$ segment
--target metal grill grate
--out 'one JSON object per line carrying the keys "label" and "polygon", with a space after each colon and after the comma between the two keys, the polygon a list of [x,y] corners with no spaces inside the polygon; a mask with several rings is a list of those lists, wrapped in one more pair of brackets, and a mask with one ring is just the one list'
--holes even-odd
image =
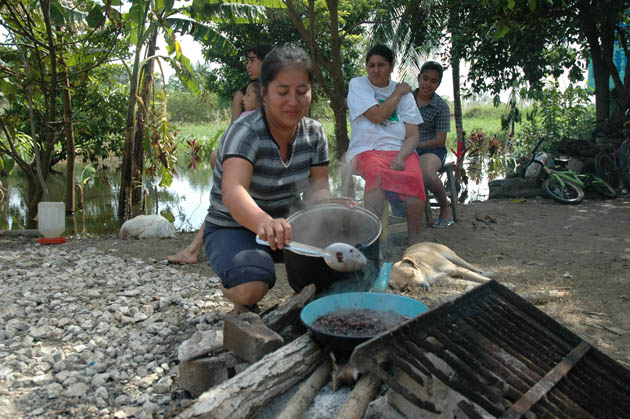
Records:
{"label": "metal grill grate", "polygon": [[424,400],[396,379],[396,371],[402,371],[420,386],[424,381],[423,377],[435,377],[470,401],[458,403],[460,410],[469,417],[480,417],[479,407],[495,417],[519,417],[528,412],[528,416],[567,418],[600,418],[627,417],[630,407],[630,371],[584,341],[531,304],[495,281],[491,281],[459,297],[357,347],[352,355],[352,363],[363,372],[375,374],[412,404],[427,411],[439,413],[432,400]]}

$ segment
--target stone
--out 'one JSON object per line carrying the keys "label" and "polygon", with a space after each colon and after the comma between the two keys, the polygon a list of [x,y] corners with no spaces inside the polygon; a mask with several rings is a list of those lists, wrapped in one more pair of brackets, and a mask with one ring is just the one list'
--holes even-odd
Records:
{"label": "stone", "polygon": [[207,330],[209,331],[198,332],[194,333],[192,337],[181,344],[178,349],[178,359],[180,362],[207,355],[212,354],[216,351],[222,348],[224,338],[223,331],[219,330]]}
{"label": "stone", "polygon": [[153,386],[153,389],[154,393],[162,394],[169,393],[172,382],[172,378],[167,376],[168,377],[163,377],[158,380]]}
{"label": "stone", "polygon": [[240,362],[236,356],[228,352],[212,357],[187,360],[179,364],[178,371],[178,382],[179,386],[190,393],[193,397],[197,397],[216,385],[221,383],[229,378],[228,369],[233,368]]}
{"label": "stone", "polygon": [[223,346],[232,351],[241,358],[249,362],[256,362],[265,355],[274,351],[283,345],[284,339],[277,333],[266,326],[257,314],[253,313],[245,313],[238,316],[233,316],[226,319],[224,323],[223,338]]}
{"label": "stone", "polygon": [[71,385],[65,390],[64,395],[68,397],[81,397],[81,398],[85,397],[86,393],[87,393],[88,387],[85,383],[78,382]]}
{"label": "stone", "polygon": [[53,399],[58,397],[62,394],[63,390],[63,386],[61,384],[57,383],[51,383],[45,387],[47,396],[49,399]]}

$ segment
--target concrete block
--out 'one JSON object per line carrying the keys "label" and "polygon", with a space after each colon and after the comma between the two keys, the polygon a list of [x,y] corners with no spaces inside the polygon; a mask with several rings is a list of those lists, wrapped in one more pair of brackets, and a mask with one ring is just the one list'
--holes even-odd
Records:
{"label": "concrete block", "polygon": [[184,361],[179,364],[178,373],[178,383],[181,388],[190,392],[192,396],[196,398],[209,389],[221,383],[229,378],[229,369],[234,367],[241,362],[237,357],[230,353],[225,353],[212,357],[200,358]]}
{"label": "concrete block", "polygon": [[224,336],[223,344],[226,349],[230,350],[239,357],[249,362],[256,362],[265,355],[274,351],[283,345],[284,341],[281,336],[266,326],[257,314],[253,313],[244,313],[239,316],[227,317],[224,323],[223,337]]}

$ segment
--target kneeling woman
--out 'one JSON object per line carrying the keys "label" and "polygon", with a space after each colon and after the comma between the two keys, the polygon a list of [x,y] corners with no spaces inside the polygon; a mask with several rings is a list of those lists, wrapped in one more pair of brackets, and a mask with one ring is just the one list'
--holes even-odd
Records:
{"label": "kneeling woman", "polygon": [[[282,248],[292,240],[292,228],[285,218],[298,204],[302,193],[308,203],[329,199],[328,168],[329,159],[327,141],[321,124],[305,116],[311,101],[312,76],[311,61],[305,52],[295,47],[284,46],[273,49],[263,60],[260,78],[264,107],[233,122],[226,132],[219,148],[216,165],[214,169],[210,208],[205,222],[204,241],[207,255],[213,269],[221,279],[224,295],[234,303],[234,312],[257,311],[257,304],[276,281],[274,262],[282,262]],[[256,234],[269,242],[271,247],[258,245],[255,241]]]}
{"label": "kneeling woman", "polygon": [[351,126],[351,138],[346,158],[352,170],[365,178],[364,198],[367,205],[380,216],[383,210],[385,196],[392,201],[404,201],[408,228],[408,240],[410,245],[419,241],[422,224],[422,218],[426,196],[418,157],[415,152],[419,137],[418,125],[422,120],[409,85],[392,81],[390,77],[394,67],[392,50],[383,45],[376,45],[368,51],[366,59],[367,76],[355,78],[350,81],[347,102],[349,110]]}

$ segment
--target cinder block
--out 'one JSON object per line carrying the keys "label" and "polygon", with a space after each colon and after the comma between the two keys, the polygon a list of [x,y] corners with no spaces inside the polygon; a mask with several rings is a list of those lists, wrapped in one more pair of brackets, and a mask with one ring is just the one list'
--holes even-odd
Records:
{"label": "cinder block", "polygon": [[253,313],[244,313],[239,316],[235,316],[227,318],[224,323],[223,342],[224,347],[232,352],[239,357],[249,362],[256,362],[265,355],[274,351],[283,345],[284,341],[281,336],[266,326],[257,314]]}
{"label": "cinder block", "polygon": [[179,364],[178,373],[179,378],[178,383],[181,388],[190,392],[192,396],[196,398],[209,389],[221,383],[229,378],[228,369],[233,368],[240,362],[237,357],[230,353],[225,353],[212,357],[200,358],[184,361]]}

